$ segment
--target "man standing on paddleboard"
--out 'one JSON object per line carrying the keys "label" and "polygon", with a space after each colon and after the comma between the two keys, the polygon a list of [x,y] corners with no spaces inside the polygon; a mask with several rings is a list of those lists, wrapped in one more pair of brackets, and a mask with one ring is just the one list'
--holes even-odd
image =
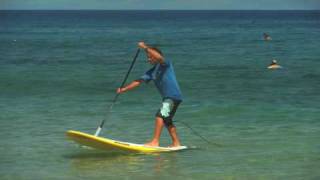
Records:
{"label": "man standing on paddleboard", "polygon": [[161,51],[158,49],[147,45],[143,42],[139,42],[138,47],[144,49],[148,57],[148,61],[153,67],[146,72],[141,78],[132,82],[126,86],[121,88],[117,88],[117,93],[123,93],[132,89],[139,86],[143,82],[150,83],[148,82],[153,81],[156,87],[160,93],[163,99],[162,104],[160,108],[156,114],[154,134],[153,139],[144,145],[150,146],[159,146],[159,142],[162,130],[164,126],[167,128],[170,135],[172,139],[172,143],[170,147],[177,147],[181,145],[180,142],[175,125],[174,125],[172,120],[175,113],[179,105],[182,101],[182,97],[180,89],[178,84],[176,78],[172,62],[168,59],[165,59]]}

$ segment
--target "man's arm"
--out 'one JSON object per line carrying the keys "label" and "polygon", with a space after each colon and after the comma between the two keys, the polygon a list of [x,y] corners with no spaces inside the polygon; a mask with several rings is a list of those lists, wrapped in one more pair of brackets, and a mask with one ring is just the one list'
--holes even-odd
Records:
{"label": "man's arm", "polygon": [[124,87],[120,88],[117,89],[117,92],[118,94],[123,93],[132,89],[134,89],[134,88],[139,86],[143,80],[134,80],[136,81],[132,81],[131,83]]}

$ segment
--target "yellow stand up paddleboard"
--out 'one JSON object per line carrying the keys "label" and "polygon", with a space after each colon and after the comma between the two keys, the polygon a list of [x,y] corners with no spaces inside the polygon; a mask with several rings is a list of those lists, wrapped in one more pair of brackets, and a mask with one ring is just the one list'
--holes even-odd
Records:
{"label": "yellow stand up paddleboard", "polygon": [[267,69],[281,69],[283,67],[279,65],[271,65],[267,67],[269,68]]}
{"label": "yellow stand up paddleboard", "polygon": [[69,130],[66,134],[70,139],[82,145],[83,145],[94,148],[110,151],[119,151],[130,152],[151,153],[170,152],[183,150],[188,148],[186,146],[172,147],[156,147],[148,146],[141,144],[137,144],[126,142],[109,139],[100,137],[85,133],[77,131]]}

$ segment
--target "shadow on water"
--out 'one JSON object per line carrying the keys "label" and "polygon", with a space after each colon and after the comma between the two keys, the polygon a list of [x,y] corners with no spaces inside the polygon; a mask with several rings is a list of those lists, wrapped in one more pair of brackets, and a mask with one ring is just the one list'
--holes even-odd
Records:
{"label": "shadow on water", "polygon": [[142,165],[145,160],[145,155],[143,154],[134,153],[112,152],[103,152],[94,150],[92,151],[80,151],[64,155],[64,158],[68,159],[69,163],[70,172],[73,174],[88,174],[102,173],[104,170],[108,172],[114,172],[117,174],[126,169],[126,171],[137,171],[138,167]]}
{"label": "shadow on water", "polygon": [[142,154],[131,154],[123,152],[106,152],[96,151],[86,152],[82,151],[80,152],[76,152],[71,154],[67,154],[63,156],[64,158],[69,159],[100,159],[115,158],[123,156],[137,156]]}
{"label": "shadow on water", "polygon": [[190,146],[188,146],[188,149],[177,151],[179,152],[172,152],[152,153],[143,153],[135,152],[115,151],[110,151],[110,152],[88,148],[89,149],[83,149],[79,151],[68,154],[63,155],[64,158],[73,160],[74,159],[109,159],[109,160],[117,158],[123,159],[128,158],[139,157],[147,156],[151,157],[155,157],[163,155],[170,155],[179,153],[179,154],[191,151],[199,150],[203,150],[207,148],[204,147]]}
{"label": "shadow on water", "polygon": [[[68,171],[69,175],[74,176],[78,176],[92,178],[99,178],[103,177],[114,178],[140,178],[140,176],[148,177],[152,178],[160,176],[167,174],[169,170],[171,174],[175,174],[174,168],[175,170],[185,162],[184,157],[190,156],[189,150],[187,150],[178,152],[164,153],[153,153],[149,154],[135,153],[111,152],[106,152],[95,150],[90,151],[84,150],[73,152],[63,155],[63,156],[68,162]],[[192,148],[191,150],[199,150],[196,148]]]}

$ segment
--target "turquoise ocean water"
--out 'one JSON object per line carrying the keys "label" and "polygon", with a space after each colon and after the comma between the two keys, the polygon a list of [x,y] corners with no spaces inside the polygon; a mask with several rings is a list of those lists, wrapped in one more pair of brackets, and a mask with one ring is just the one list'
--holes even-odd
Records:
{"label": "turquoise ocean water", "polygon": [[[182,179],[305,179],[315,180],[320,178],[320,119],[320,11],[314,11],[0,11],[0,179]],[[142,41],[158,46],[174,63],[176,74],[184,96],[184,100],[177,112],[175,119],[179,134],[184,145],[197,147],[183,152],[151,155],[131,154],[118,154],[81,148],[66,139],[65,132],[70,129],[93,133],[102,119],[107,118],[101,136],[138,143],[145,143],[153,133],[154,115],[160,104],[161,98],[151,83],[121,96],[112,111],[108,114],[108,109],[115,94],[115,90],[120,84],[137,49],[137,42]],[[144,54],[141,54],[128,80],[134,80],[149,68]],[[209,140],[221,146],[209,145],[178,121],[186,123]],[[277,59],[283,69],[270,71],[266,68],[272,59]],[[165,129],[161,141],[162,146],[170,145],[170,139]],[[269,33],[274,40],[267,42],[261,40],[264,32]]]}

